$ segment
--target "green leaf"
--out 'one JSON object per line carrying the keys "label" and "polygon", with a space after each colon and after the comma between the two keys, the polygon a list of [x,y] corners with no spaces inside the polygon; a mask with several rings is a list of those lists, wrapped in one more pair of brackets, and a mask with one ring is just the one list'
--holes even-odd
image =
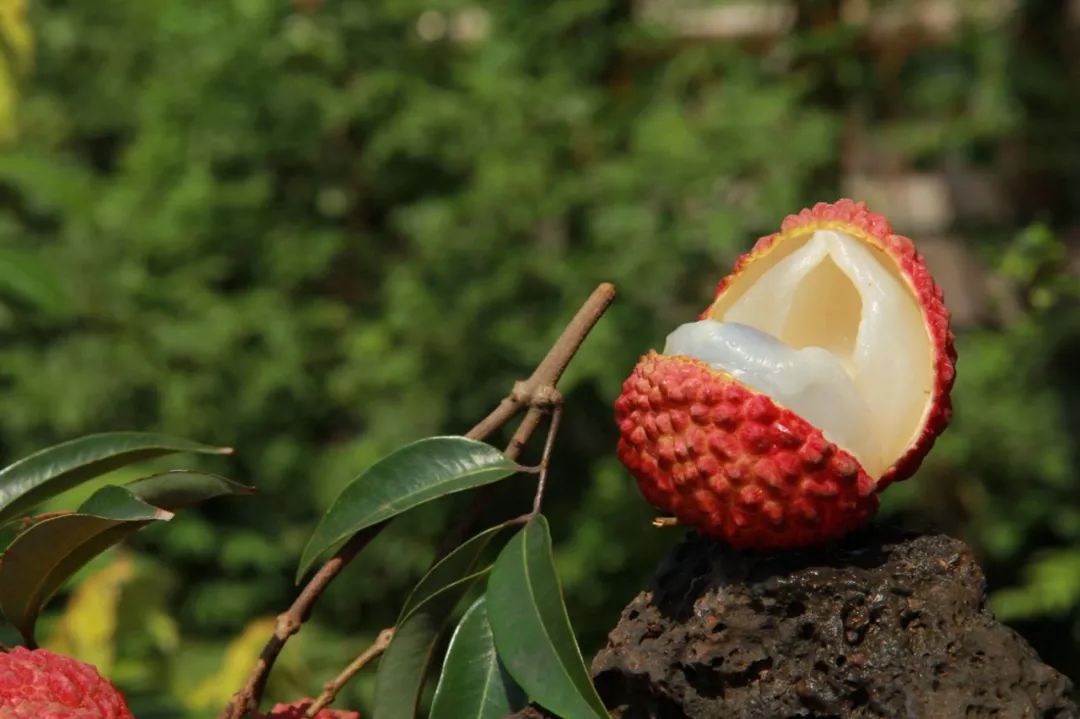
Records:
{"label": "green leaf", "polygon": [[132,492],[130,488],[116,485],[108,485],[99,489],[78,507],[76,514],[91,515],[95,517],[120,521],[138,521],[156,519],[164,515],[168,519],[173,515],[165,508],[155,506]]}
{"label": "green leaf", "polygon": [[360,530],[391,518],[409,509],[449,494],[493,483],[516,472],[518,467],[498,450],[484,443],[462,437],[448,436],[423,439],[400,448],[376,463],[347,485],[326,513],[303,551],[297,574],[297,583],[304,576],[319,557]]}
{"label": "green leaf", "polygon": [[414,719],[426,679],[440,639],[448,628],[454,608],[477,579],[470,577],[439,593],[417,608],[403,621],[396,626],[394,637],[380,660],[376,677],[374,719]]}
{"label": "green leaf", "polygon": [[398,618],[394,637],[380,661],[376,682],[375,719],[414,718],[438,642],[450,625],[450,618],[455,606],[476,581],[491,569],[488,565],[477,571],[486,548],[505,525],[499,525],[483,531],[463,543],[434,565],[415,586],[406,600]]}
{"label": "green leaf", "polygon": [[487,612],[485,597],[480,597],[465,612],[452,637],[432,705],[429,719],[499,719],[521,708],[526,702],[525,695],[506,670],[497,654]]}
{"label": "green leaf", "polygon": [[170,512],[147,504],[123,487],[107,486],[95,493],[77,512],[45,519],[18,535],[4,553],[0,566],[0,607],[6,617],[20,632],[29,644],[33,644],[33,628],[40,611],[66,580],[91,559],[153,521],[168,520],[173,516]]}
{"label": "green leaf", "polygon": [[174,470],[153,475],[136,480],[125,485],[133,494],[149,504],[172,511],[190,506],[215,497],[226,495],[253,494],[256,489],[215,474],[184,470]]}
{"label": "green leaf", "polygon": [[434,653],[439,637],[447,624],[445,617],[441,617],[429,609],[415,613],[396,627],[393,639],[380,659],[377,671],[373,713],[374,719],[414,719],[429,666],[434,658]]}
{"label": "green leaf", "polygon": [[35,254],[11,247],[0,247],[0,293],[12,295],[26,303],[47,314],[55,316],[62,316],[70,310],[70,302],[65,289],[47,264]]}
{"label": "green leaf", "polygon": [[608,715],[590,680],[568,618],[553,560],[548,523],[542,515],[538,515],[510,540],[499,555],[491,572],[486,593],[489,619],[498,652],[508,671],[533,701],[566,719],[602,718],[607,719]]}
{"label": "green leaf", "polygon": [[459,582],[475,579],[489,571],[490,566],[477,570],[484,551],[499,532],[505,529],[505,525],[497,525],[481,532],[460,545],[432,566],[409,594],[399,615],[398,624],[443,592],[454,587]]}
{"label": "green leaf", "polygon": [[83,164],[48,153],[10,147],[0,153],[0,182],[17,190],[21,199],[36,213],[64,215],[73,218],[85,219],[91,214],[100,195],[99,178]]}
{"label": "green leaf", "polygon": [[995,614],[1003,621],[1029,620],[1043,617],[1064,616],[1080,602],[1080,551],[1072,547],[1042,552],[1029,560],[1022,572],[1025,581],[1021,585],[997,590],[990,595],[990,604]]}
{"label": "green leaf", "polygon": [[413,718],[415,714],[438,642],[448,628],[453,609],[469,589],[491,569],[488,565],[478,570],[485,550],[505,525],[497,525],[481,532],[460,545],[432,566],[409,594],[399,614],[394,637],[380,661],[376,684],[375,719]]}
{"label": "green leaf", "polygon": [[84,481],[134,462],[177,452],[193,452],[211,454],[228,454],[232,449],[212,447],[170,436],[146,433],[120,432],[90,435],[60,444],[40,451],[13,464],[0,471],[0,525],[26,512],[37,504]]}

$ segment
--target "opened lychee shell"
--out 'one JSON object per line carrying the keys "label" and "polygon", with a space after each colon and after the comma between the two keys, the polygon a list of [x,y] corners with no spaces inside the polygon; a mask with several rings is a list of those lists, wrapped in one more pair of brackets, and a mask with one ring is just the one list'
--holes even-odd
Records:
{"label": "opened lychee shell", "polygon": [[805,546],[836,538],[865,522],[876,512],[879,492],[890,483],[912,475],[948,421],[955,360],[949,317],[940,292],[910,240],[894,234],[884,217],[849,199],[820,204],[784,219],[780,232],[761,238],[719,285],[714,303],[697,320],[671,332],[663,353],[649,352],[637,364],[615,405],[621,436],[617,452],[651,503],[704,533],[743,548],[769,549]]}

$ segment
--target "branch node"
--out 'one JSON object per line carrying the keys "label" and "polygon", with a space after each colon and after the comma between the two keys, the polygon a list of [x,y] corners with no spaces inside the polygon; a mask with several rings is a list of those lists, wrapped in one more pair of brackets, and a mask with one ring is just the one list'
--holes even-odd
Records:
{"label": "branch node", "polygon": [[396,630],[392,627],[382,630],[371,645],[355,659],[336,677],[326,682],[323,691],[307,710],[305,714],[309,719],[314,717],[324,708],[333,702],[339,692],[363,667],[382,654],[389,645]]}
{"label": "branch node", "polygon": [[274,634],[279,639],[284,640],[290,637],[300,630],[301,622],[292,615],[288,613],[284,613],[276,617]]}
{"label": "branch node", "polygon": [[531,384],[528,380],[516,380],[509,395],[510,400],[520,405],[529,404],[533,391]]}
{"label": "branch node", "polygon": [[552,385],[539,385],[534,390],[530,402],[531,405],[545,410],[550,410],[563,405],[563,398],[560,392]]}

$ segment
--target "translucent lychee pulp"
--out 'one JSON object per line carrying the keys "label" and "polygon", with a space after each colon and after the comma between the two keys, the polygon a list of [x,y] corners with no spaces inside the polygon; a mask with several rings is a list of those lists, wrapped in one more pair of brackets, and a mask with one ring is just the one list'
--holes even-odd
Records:
{"label": "translucent lychee pulp", "polygon": [[841,232],[820,230],[801,238],[789,238],[738,276],[711,308],[706,319],[683,325],[669,335],[664,354],[693,356],[774,399],[821,430],[826,438],[853,454],[871,476],[878,477],[901,456],[918,436],[930,404],[933,381],[930,337],[915,295],[885,252]]}

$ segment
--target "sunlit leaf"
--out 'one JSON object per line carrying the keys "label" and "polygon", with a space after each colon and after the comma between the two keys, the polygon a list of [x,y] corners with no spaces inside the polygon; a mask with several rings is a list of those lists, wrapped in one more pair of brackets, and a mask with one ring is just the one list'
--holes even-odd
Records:
{"label": "sunlit leaf", "polygon": [[74,513],[60,515],[40,521],[16,537],[0,559],[0,609],[28,642],[32,643],[34,625],[42,608],[68,578],[91,559],[153,521],[168,520],[173,516],[170,512],[147,504],[123,487],[107,486],[98,491]]}
{"label": "sunlit leaf", "polygon": [[0,46],[4,50],[5,61],[11,60],[18,69],[25,71],[31,63],[34,42],[28,17],[28,3],[24,0],[4,0],[0,5]]}
{"label": "sunlit leaf", "polygon": [[607,718],[607,713],[590,680],[568,618],[553,560],[547,519],[540,515],[535,517],[507,543],[497,559],[488,580],[487,609],[498,653],[511,675],[528,694],[530,699],[566,719]]}
{"label": "sunlit leaf", "polygon": [[325,514],[303,552],[297,575],[297,582],[307,572],[318,558],[360,530],[388,519],[416,506],[449,494],[489,484],[507,477],[517,471],[517,466],[491,445],[461,437],[448,436],[423,439],[403,447],[380,460],[355,479],[345,488]]}
{"label": "sunlit leaf", "polygon": [[90,435],[42,450],[11,465],[0,471],[0,524],[20,515],[39,503],[82,482],[131,463],[177,452],[191,452],[211,454],[228,454],[231,449],[213,447],[170,436],[146,433],[120,432]]}
{"label": "sunlit leaf", "polygon": [[[211,671],[183,695],[184,704],[197,716],[208,716],[215,715],[247,678],[253,665],[266,644],[267,638],[275,629],[275,616],[253,618],[220,652],[220,663],[216,664]],[[280,667],[275,665],[274,679]],[[303,639],[304,634],[299,634],[295,639]]]}
{"label": "sunlit leaf", "polygon": [[1003,621],[1021,621],[1041,617],[1065,615],[1080,602],[1080,550],[1072,548],[1045,551],[1032,558],[1022,571],[1024,582],[1018,586],[1000,589],[990,594],[990,604],[996,616]]}
{"label": "sunlit leaf", "polygon": [[27,73],[32,55],[33,43],[31,31],[27,16],[27,0],[3,0],[0,4],[0,142],[5,142],[16,136],[17,125],[16,116],[19,94],[19,78]]}
{"label": "sunlit leaf", "polygon": [[525,705],[525,697],[521,689],[507,672],[497,654],[487,614],[485,597],[481,597],[465,612],[453,635],[436,690],[429,719],[500,719]]}
{"label": "sunlit leaf", "polygon": [[44,646],[57,653],[78,657],[105,674],[112,672],[117,644],[118,613],[123,592],[136,576],[136,565],[131,556],[118,555],[115,559],[80,581],[65,605],[62,614],[52,628]]}

